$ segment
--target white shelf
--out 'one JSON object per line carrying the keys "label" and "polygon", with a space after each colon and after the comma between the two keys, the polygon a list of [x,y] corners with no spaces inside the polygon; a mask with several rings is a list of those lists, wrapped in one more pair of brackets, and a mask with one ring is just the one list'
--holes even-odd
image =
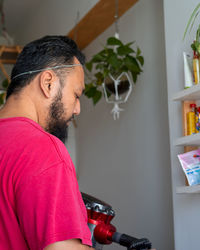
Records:
{"label": "white shelf", "polygon": [[[183,101],[200,100],[200,84],[198,84],[186,89],[181,91],[177,93],[173,96],[173,100],[176,101]],[[190,136],[184,136],[176,139],[174,145],[177,146],[200,146],[200,133],[196,133],[198,134],[188,135]],[[179,194],[191,194],[200,193],[200,185],[196,185],[194,186],[187,186],[177,187],[176,189],[176,193]]]}
{"label": "white shelf", "polygon": [[200,185],[195,185],[193,186],[187,186],[177,187],[176,189],[176,193],[181,194],[191,194],[200,193]]}
{"label": "white shelf", "polygon": [[173,96],[173,100],[176,101],[197,100],[199,100],[200,98],[200,84],[196,84],[198,85],[195,85],[187,89],[185,89],[177,93]]}
{"label": "white shelf", "polygon": [[184,136],[177,139],[175,141],[174,145],[177,146],[200,146],[200,133],[196,133],[198,134],[188,135],[190,136]]}

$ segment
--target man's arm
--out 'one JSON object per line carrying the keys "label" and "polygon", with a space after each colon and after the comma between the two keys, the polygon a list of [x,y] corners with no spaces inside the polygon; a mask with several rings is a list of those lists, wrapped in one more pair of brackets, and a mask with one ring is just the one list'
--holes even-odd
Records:
{"label": "man's arm", "polygon": [[44,248],[44,250],[93,250],[93,248],[86,245],[83,245],[79,239],[69,239],[71,240],[60,241],[56,242],[52,244],[51,244]]}
{"label": "man's arm", "polygon": [[[70,239],[72,240],[61,241],[51,244],[44,248],[44,250],[94,250],[94,248],[81,244],[81,241],[77,239]],[[149,249],[152,250],[157,250],[155,249]]]}

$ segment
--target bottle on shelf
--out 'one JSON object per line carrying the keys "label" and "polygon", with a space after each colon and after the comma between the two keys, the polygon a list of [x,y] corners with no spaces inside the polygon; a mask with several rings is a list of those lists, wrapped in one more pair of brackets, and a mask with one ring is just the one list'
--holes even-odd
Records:
{"label": "bottle on shelf", "polygon": [[191,110],[187,113],[187,135],[191,135],[196,133],[196,105],[197,104],[194,103],[190,104],[190,106]]}
{"label": "bottle on shelf", "polygon": [[200,107],[196,108],[196,133],[199,133],[200,131]]}
{"label": "bottle on shelf", "polygon": [[184,52],[183,53],[184,69],[184,71],[185,89],[189,88],[194,85],[194,80],[192,66],[192,58],[188,53]]}
{"label": "bottle on shelf", "polygon": [[199,67],[199,58],[196,52],[197,51],[194,51],[193,58],[193,71],[194,79],[194,83],[197,84],[200,82]]}

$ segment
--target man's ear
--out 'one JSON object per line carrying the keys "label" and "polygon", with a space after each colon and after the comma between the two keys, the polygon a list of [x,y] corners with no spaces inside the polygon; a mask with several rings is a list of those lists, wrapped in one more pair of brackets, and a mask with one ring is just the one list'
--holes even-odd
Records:
{"label": "man's ear", "polygon": [[42,92],[46,98],[50,98],[53,94],[55,92],[56,84],[55,85],[56,80],[57,80],[54,72],[50,70],[49,70],[42,72],[40,75],[39,81],[40,87]]}

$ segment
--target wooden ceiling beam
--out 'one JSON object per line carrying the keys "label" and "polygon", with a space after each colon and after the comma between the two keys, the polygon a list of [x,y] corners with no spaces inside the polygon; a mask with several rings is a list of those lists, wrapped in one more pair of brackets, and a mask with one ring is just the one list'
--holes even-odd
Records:
{"label": "wooden ceiling beam", "polygon": [[[114,15],[115,17],[115,0],[99,0],[99,2],[83,17],[80,21],[68,34],[69,37],[73,39],[76,37],[76,42],[81,50],[88,46],[91,42],[111,25],[113,24],[115,20]],[[118,13],[119,17],[120,17],[139,0],[118,0]]]}

